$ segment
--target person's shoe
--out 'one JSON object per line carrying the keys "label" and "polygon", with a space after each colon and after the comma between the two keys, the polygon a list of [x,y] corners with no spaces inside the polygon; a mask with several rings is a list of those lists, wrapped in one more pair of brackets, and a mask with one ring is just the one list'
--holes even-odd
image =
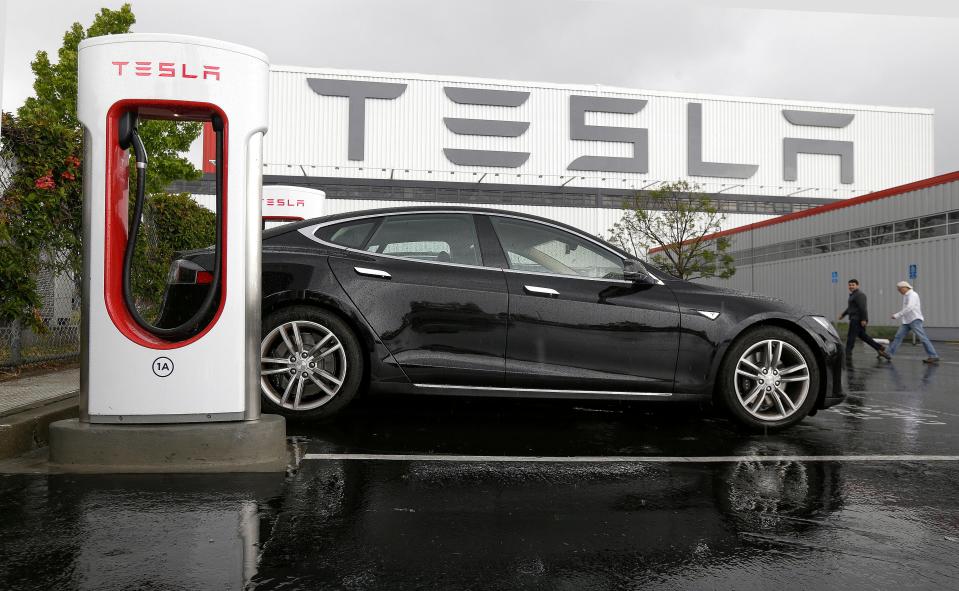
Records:
{"label": "person's shoe", "polygon": [[933,364],[938,364],[939,362],[939,358],[937,357],[930,357],[923,360],[923,363],[932,365]]}

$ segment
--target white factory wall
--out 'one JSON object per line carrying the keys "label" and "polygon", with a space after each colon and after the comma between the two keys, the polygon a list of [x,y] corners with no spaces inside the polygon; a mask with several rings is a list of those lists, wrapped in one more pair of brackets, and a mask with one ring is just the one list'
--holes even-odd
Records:
{"label": "white factory wall", "polygon": [[[644,91],[590,85],[582,86],[451,77],[273,66],[270,81],[270,125],[264,146],[264,174],[427,180],[454,182],[482,182],[600,187],[612,189],[639,189],[652,183],[686,178],[704,185],[705,190],[758,195],[797,195],[844,199],[933,175],[933,110]],[[586,124],[649,129],[649,170],[648,174],[569,171],[566,166],[580,155],[630,157],[633,147],[626,143],[570,140],[569,96],[573,94],[648,100],[646,107],[636,114],[586,113]],[[365,100],[366,124],[364,161],[352,161],[347,158],[348,98],[320,96],[308,87],[307,78],[321,78],[405,83],[409,86],[396,100]],[[687,103],[703,104],[703,160],[760,165],[754,176],[744,180],[687,176]],[[854,141],[855,183],[840,184],[838,156],[799,154],[797,181],[783,181],[782,145],[784,137]],[[443,147],[530,152],[528,161],[516,169],[457,166],[445,158]],[[444,95],[444,86],[529,91],[529,99],[519,108],[456,104]],[[445,127],[443,117],[520,121],[531,122],[528,131],[516,138],[456,135]],[[853,121],[843,129],[792,125],[783,117],[782,109],[855,114]]]}
{"label": "white factory wall", "polygon": [[[955,180],[852,205],[731,235],[731,253],[751,248],[753,252],[789,241],[803,240],[943,213],[951,213],[945,235],[919,239],[784,259],[774,253],[763,255],[777,260],[737,266],[737,274],[729,280],[709,280],[705,283],[774,296],[833,318],[845,308],[847,295],[846,282],[851,278],[857,278],[868,296],[870,320],[873,325],[895,325],[890,315],[901,307],[901,297],[894,287],[898,281],[909,280],[909,265],[917,265],[917,278],[911,281],[920,295],[926,324],[934,338],[959,339],[959,190],[959,172],[944,176]],[[832,283],[832,272],[838,273],[838,283]]]}

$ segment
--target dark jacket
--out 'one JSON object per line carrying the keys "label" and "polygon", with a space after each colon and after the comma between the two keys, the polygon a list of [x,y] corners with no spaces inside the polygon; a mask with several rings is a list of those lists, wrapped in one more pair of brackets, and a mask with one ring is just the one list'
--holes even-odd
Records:
{"label": "dark jacket", "polygon": [[867,297],[861,290],[857,289],[849,294],[847,309],[843,312],[841,317],[849,316],[851,320],[868,321]]}

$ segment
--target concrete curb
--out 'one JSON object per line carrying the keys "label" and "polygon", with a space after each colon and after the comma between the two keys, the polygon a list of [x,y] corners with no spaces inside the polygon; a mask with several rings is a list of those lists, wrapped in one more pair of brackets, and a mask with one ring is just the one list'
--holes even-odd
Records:
{"label": "concrete curb", "polygon": [[49,442],[49,425],[56,421],[78,417],[78,392],[76,391],[39,405],[32,405],[0,418],[0,459],[12,458],[33,450],[47,446]]}

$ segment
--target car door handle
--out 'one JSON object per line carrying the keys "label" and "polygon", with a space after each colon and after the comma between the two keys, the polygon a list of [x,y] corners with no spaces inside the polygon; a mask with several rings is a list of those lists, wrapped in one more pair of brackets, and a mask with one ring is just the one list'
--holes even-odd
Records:
{"label": "car door handle", "polygon": [[360,275],[379,278],[386,279],[391,279],[390,273],[381,270],[361,267],[354,267],[355,272]]}
{"label": "car door handle", "polygon": [[530,294],[537,295],[552,297],[558,296],[559,292],[553,289],[529,285],[525,285],[524,288],[526,292]]}

